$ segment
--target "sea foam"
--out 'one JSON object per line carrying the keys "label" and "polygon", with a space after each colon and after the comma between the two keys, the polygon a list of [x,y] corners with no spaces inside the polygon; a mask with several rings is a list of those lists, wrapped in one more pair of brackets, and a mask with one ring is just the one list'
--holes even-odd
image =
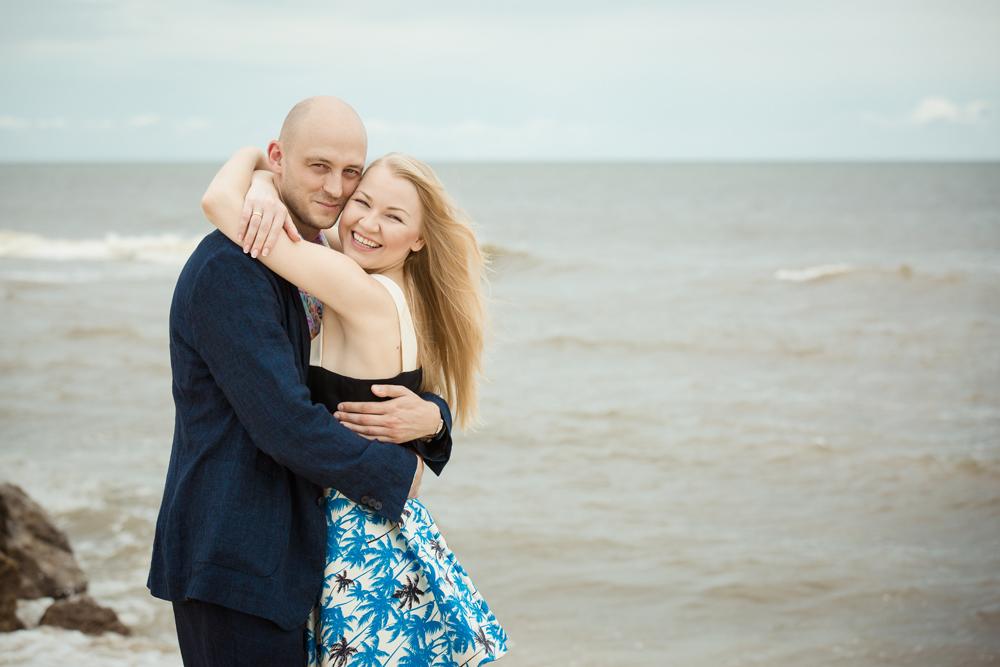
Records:
{"label": "sea foam", "polygon": [[204,236],[187,237],[171,234],[152,236],[121,236],[110,232],[102,239],[51,239],[36,235],[7,230],[0,230],[0,258],[9,258],[51,261],[92,261],[99,262],[120,261],[165,264],[184,263]]}
{"label": "sea foam", "polygon": [[803,269],[779,269],[775,274],[775,278],[780,281],[797,282],[807,282],[847,274],[854,273],[860,270],[856,267],[846,264],[830,264],[811,267]]}

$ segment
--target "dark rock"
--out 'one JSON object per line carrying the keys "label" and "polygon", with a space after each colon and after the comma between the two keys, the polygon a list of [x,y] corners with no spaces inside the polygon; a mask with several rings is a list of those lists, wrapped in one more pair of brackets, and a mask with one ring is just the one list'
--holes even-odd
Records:
{"label": "dark rock", "polygon": [[33,599],[44,597],[63,598],[86,590],[87,578],[77,563],[68,540],[64,533],[54,526],[40,506],[29,498],[25,492],[14,484],[0,484],[0,548],[20,568],[21,580],[20,599]]}
{"label": "dark rock", "polygon": [[21,577],[19,569],[15,561],[9,558],[0,551],[0,632],[10,632],[16,630],[24,629],[24,625],[16,615],[18,598],[21,585]]}
{"label": "dark rock", "polygon": [[62,600],[57,600],[48,608],[39,621],[39,625],[51,625],[73,630],[78,630],[91,635],[97,635],[107,632],[114,632],[124,635],[131,635],[131,630],[119,620],[116,614],[112,609],[98,605],[90,596],[83,594],[78,594]]}
{"label": "dark rock", "polygon": [[7,525],[9,513],[6,504],[0,496],[0,553],[6,553],[7,531]]}

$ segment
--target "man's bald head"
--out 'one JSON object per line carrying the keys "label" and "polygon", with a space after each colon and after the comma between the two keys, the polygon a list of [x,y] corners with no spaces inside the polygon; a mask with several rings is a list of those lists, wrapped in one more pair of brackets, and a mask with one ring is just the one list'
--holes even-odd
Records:
{"label": "man's bald head", "polygon": [[367,135],[358,114],[342,100],[328,96],[314,96],[297,103],[286,117],[278,139],[269,142],[267,154],[275,185],[300,233],[307,239],[313,240],[318,232],[334,225],[346,202],[356,188],[364,168],[367,149]]}
{"label": "man's bald head", "polygon": [[360,140],[367,144],[367,136],[361,119],[352,107],[339,98],[323,95],[317,95],[303,100],[296,104],[286,116],[279,135],[279,140],[286,152],[291,151],[297,139],[304,130],[308,131],[315,124],[326,125],[327,129],[343,133],[345,140]]}

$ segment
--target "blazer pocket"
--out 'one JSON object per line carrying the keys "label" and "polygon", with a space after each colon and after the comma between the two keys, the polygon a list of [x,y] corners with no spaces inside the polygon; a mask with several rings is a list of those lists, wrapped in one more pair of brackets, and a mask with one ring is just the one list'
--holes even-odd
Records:
{"label": "blazer pocket", "polygon": [[277,569],[289,540],[291,517],[291,500],[287,486],[274,479],[278,483],[230,494],[221,505],[224,509],[220,516],[216,518],[212,552],[205,560],[217,565],[258,577],[268,577]]}

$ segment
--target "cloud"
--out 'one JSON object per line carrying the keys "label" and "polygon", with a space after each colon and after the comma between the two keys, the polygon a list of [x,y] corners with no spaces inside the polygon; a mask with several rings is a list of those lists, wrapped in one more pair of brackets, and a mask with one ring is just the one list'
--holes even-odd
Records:
{"label": "cloud", "polygon": [[69,123],[64,117],[58,117],[47,119],[37,119],[33,121],[28,119],[9,116],[0,116],[0,129],[16,130],[34,128],[46,130],[49,129],[63,129],[67,127]]}
{"label": "cloud", "polygon": [[35,122],[35,126],[40,129],[65,129],[69,123],[64,117],[56,117],[49,119],[40,119]]}
{"label": "cloud", "polygon": [[971,102],[961,107],[944,98],[938,97],[929,97],[923,99],[907,118],[913,124],[922,125],[939,119],[957,123],[979,124],[985,121],[990,105],[982,101]]}
{"label": "cloud", "polygon": [[147,113],[132,117],[128,121],[129,125],[136,127],[147,127],[155,124],[159,122],[160,116],[154,113]]}
{"label": "cloud", "polygon": [[[0,130],[53,130],[72,129],[86,131],[108,131],[121,126],[122,121],[107,118],[99,119],[69,119],[62,117],[31,119],[5,115],[0,117]],[[195,117],[167,119],[156,113],[145,113],[125,119],[124,125],[135,128],[145,128],[160,124],[163,120],[168,120],[167,127],[172,127],[179,136],[211,127],[210,121]]]}
{"label": "cloud", "polygon": [[178,135],[185,135],[195,131],[203,130],[208,128],[212,125],[208,120],[201,118],[186,118],[176,122],[175,128]]}
{"label": "cloud", "polygon": [[990,103],[983,101],[975,101],[969,102],[964,105],[957,104],[943,97],[930,96],[924,98],[908,113],[899,117],[888,117],[870,112],[862,113],[862,119],[867,122],[887,127],[919,127],[938,121],[956,124],[977,125],[983,125],[988,121],[992,107]]}
{"label": "cloud", "polygon": [[601,126],[577,122],[562,123],[548,118],[534,118],[512,126],[495,125],[476,120],[470,120],[446,126],[434,126],[409,123],[392,123],[373,118],[365,122],[369,135],[372,157],[379,155],[379,151],[396,150],[412,153],[428,159],[444,156],[460,159],[514,159],[549,158],[554,156],[579,157],[605,135],[605,129]]}
{"label": "cloud", "polygon": [[7,129],[22,129],[28,127],[30,123],[26,119],[9,116],[0,116],[0,128]]}

